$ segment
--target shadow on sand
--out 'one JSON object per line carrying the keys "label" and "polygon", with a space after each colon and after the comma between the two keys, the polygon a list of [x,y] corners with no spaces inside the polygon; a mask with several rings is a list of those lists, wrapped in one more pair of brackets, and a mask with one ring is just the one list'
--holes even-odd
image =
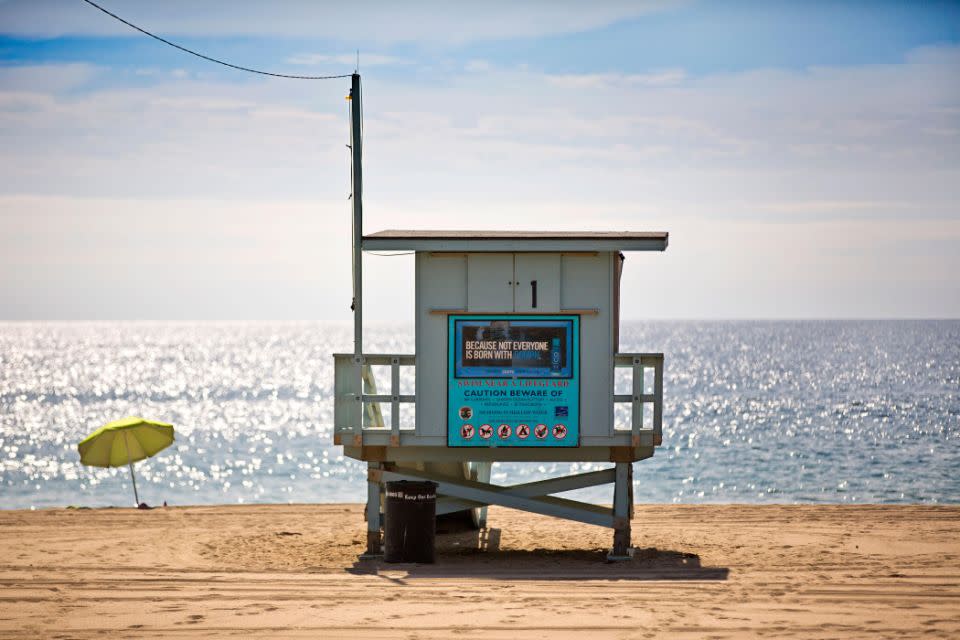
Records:
{"label": "shadow on sand", "polygon": [[729,568],[702,566],[698,554],[652,548],[637,548],[631,560],[611,563],[606,562],[607,549],[546,549],[504,550],[500,548],[500,529],[491,528],[478,531],[459,531],[436,535],[436,564],[385,563],[382,558],[359,559],[346,571],[353,574],[377,575],[400,584],[406,579],[427,578],[464,578],[520,580],[727,580]]}

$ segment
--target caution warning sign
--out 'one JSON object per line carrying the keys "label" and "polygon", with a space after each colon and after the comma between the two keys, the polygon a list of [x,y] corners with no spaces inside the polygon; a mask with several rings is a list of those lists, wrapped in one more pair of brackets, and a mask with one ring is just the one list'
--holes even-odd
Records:
{"label": "caution warning sign", "polygon": [[580,317],[576,314],[542,315],[505,314],[449,314],[447,324],[447,445],[453,447],[578,447],[580,438]]}

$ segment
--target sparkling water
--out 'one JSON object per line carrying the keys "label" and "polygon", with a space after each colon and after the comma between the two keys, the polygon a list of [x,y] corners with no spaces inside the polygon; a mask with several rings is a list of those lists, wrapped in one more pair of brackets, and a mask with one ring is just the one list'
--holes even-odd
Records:
{"label": "sparkling water", "polygon": [[[351,351],[350,329],[311,324],[111,323],[0,323],[0,508],[132,505],[129,469],[93,469],[80,464],[76,444],[101,424],[131,414],[175,423],[178,441],[155,457],[135,464],[141,499],[151,504],[204,504],[250,502],[361,502],[365,497],[365,466],[332,445],[333,371],[331,353]],[[665,352],[664,447],[634,468],[637,502],[959,502],[960,478],[960,321],[801,321],[795,322],[672,322],[626,323],[621,334],[621,352]],[[608,466],[603,464],[495,464],[493,481],[511,483]],[[364,340],[369,353],[413,353],[410,327],[370,328]],[[574,492],[581,499],[611,502],[610,486]]]}

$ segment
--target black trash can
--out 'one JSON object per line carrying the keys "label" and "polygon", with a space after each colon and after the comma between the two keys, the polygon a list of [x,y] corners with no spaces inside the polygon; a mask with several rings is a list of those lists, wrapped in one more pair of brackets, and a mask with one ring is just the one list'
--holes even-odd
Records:
{"label": "black trash can", "polygon": [[433,563],[435,559],[435,530],[436,492],[437,484],[429,481],[392,481],[386,483],[384,535],[384,561],[389,562],[402,562]]}

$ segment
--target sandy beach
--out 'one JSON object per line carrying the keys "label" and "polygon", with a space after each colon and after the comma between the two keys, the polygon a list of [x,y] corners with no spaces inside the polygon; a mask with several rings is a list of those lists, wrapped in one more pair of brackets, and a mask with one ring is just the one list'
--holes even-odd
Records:
{"label": "sandy beach", "polygon": [[131,509],[0,511],[0,636],[18,638],[156,637],[549,638],[747,637],[846,638],[959,637],[960,628],[960,506],[637,506],[634,523],[635,559],[614,565],[602,562],[611,535],[604,529],[492,508],[488,531],[440,534],[436,565],[390,565],[358,559],[364,539],[362,512],[358,505],[274,505],[171,508],[140,512]]}

